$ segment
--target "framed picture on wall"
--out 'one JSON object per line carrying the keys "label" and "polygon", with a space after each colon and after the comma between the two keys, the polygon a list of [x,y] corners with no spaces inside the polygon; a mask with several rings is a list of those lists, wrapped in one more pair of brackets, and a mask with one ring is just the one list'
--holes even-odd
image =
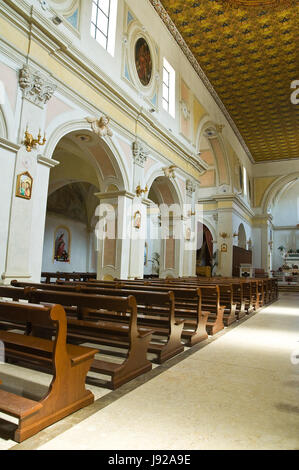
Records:
{"label": "framed picture on wall", "polygon": [[70,263],[70,254],[71,236],[69,228],[65,226],[60,226],[55,229],[54,238],[54,257],[53,261],[60,262],[65,262]]}
{"label": "framed picture on wall", "polygon": [[137,41],[135,45],[135,64],[138,77],[140,81],[143,86],[148,86],[150,82],[152,75],[152,61],[150,49],[148,44],[144,38],[140,37]]}
{"label": "framed picture on wall", "polygon": [[16,192],[16,196],[30,200],[31,199],[32,191],[33,179],[29,172],[25,172],[18,175],[17,174]]}
{"label": "framed picture on wall", "polygon": [[226,243],[222,243],[221,246],[221,252],[227,252],[227,244]]}
{"label": "framed picture on wall", "polygon": [[139,229],[141,226],[141,215],[140,211],[136,211],[134,214],[133,223],[134,228]]}

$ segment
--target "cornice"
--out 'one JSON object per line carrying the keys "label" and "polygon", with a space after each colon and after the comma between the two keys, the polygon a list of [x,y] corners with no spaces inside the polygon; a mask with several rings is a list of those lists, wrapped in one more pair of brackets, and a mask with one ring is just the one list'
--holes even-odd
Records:
{"label": "cornice", "polygon": [[54,167],[59,165],[60,163],[60,162],[50,158],[46,157],[42,155],[38,155],[37,160],[37,162],[41,164],[50,168],[54,168]]}
{"label": "cornice", "polygon": [[122,197],[126,197],[129,199],[133,199],[137,197],[136,194],[124,190],[122,191],[113,192],[105,193],[101,192],[95,193],[94,194],[97,198],[101,200],[106,199],[115,199],[121,196]]}
{"label": "cornice", "polygon": [[2,137],[0,137],[0,148],[4,148],[4,149],[12,151],[16,154],[21,147],[21,146],[10,141]]}
{"label": "cornice", "polygon": [[299,227],[295,225],[296,226],[277,226],[273,225],[273,230],[294,230],[298,231],[299,229]]}
{"label": "cornice", "polygon": [[230,125],[241,145],[244,151],[248,157],[251,163],[255,163],[250,151],[246,144],[235,123],[231,117],[211,83],[200,66],[198,62],[186,43],[168,14],[162,5],[160,0],[149,0],[151,4],[165,25],[168,30],[171,34],[194,69],[197,74],[200,78],[223,113]]}
{"label": "cornice", "polygon": [[[242,212],[249,216],[251,218],[255,217],[254,211],[249,207],[245,204],[239,196],[232,193],[227,193],[225,194],[213,195],[210,197],[201,199],[200,197],[198,200],[199,204],[212,203],[216,203],[218,204],[220,202],[227,201],[232,203],[232,205],[235,204],[238,208],[242,210]],[[231,209],[234,210],[233,206]],[[222,210],[226,210],[228,209],[224,209]]]}

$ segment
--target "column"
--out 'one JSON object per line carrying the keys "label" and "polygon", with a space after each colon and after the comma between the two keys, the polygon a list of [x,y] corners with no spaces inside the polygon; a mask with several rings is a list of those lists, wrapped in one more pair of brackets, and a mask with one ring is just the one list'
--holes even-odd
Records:
{"label": "column", "polygon": [[54,93],[55,87],[47,78],[26,65],[20,72],[19,85],[23,94],[18,138],[21,145],[16,155],[13,179],[9,224],[5,270],[2,276],[5,283],[9,283],[14,278],[39,282],[42,262],[44,228],[47,200],[49,174],[50,168],[58,163],[46,157],[39,155],[40,147],[44,144],[42,128],[45,120],[45,106]]}

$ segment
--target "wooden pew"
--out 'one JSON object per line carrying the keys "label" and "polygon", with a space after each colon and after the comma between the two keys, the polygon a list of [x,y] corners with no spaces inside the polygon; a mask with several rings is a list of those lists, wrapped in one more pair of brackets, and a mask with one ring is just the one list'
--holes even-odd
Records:
{"label": "wooden pew", "polygon": [[[159,292],[149,292],[109,289],[105,289],[101,286],[86,287],[84,282],[75,285],[69,284],[68,285],[61,283],[59,285],[51,284],[41,284],[33,283],[29,286],[39,289],[45,289],[60,292],[64,291],[81,293],[114,296],[126,296],[134,295],[137,302],[137,312],[138,316],[137,321],[138,325],[147,327],[153,330],[152,340],[148,348],[149,352],[154,353],[157,357],[157,362],[161,363],[184,350],[184,346],[181,342],[181,338],[184,325],[184,318],[175,319],[175,315],[174,306],[175,306],[173,293],[168,291],[163,293]],[[111,313],[110,311],[97,313],[98,318],[111,321]],[[28,286],[28,283],[20,283],[16,281],[12,281],[12,285],[17,286]],[[166,341],[157,341],[157,336],[161,336],[166,337]],[[119,317],[112,319],[115,321],[122,321]]]}
{"label": "wooden pew", "polygon": [[[14,434],[14,438],[17,442],[21,442],[35,434],[39,431],[87,405],[93,403],[94,397],[92,393],[85,388],[85,379],[95,355],[98,351],[97,349],[66,344],[67,326],[66,315],[62,306],[54,305],[50,307],[12,302],[0,301],[0,340],[5,344],[5,355],[7,360],[16,360],[20,363],[24,362],[33,364],[44,363],[53,373],[53,379],[46,395],[38,401],[29,399],[4,390],[0,388],[0,411],[8,415],[18,418],[19,422]],[[6,323],[10,325],[15,324],[15,328],[19,330],[19,325],[29,326],[49,327],[56,330],[54,340],[49,340],[10,331],[5,327]]]}
{"label": "wooden pew", "polygon": [[[209,335],[213,335],[215,334],[224,328],[223,318],[226,305],[220,305],[220,291],[219,286],[215,285],[209,285],[203,284],[199,286],[201,295],[201,308],[203,312],[208,312],[208,319],[206,325],[206,330]],[[178,283],[168,283],[161,280],[157,281],[149,286],[151,288],[154,286],[158,288],[164,287],[170,289],[174,287],[178,288],[182,288],[182,284]],[[188,311],[185,313],[188,314]]]}
{"label": "wooden pew", "polygon": [[[205,312],[209,312],[206,324],[206,329],[208,334],[213,335],[224,328],[223,317],[224,315],[225,305],[220,305],[220,291],[218,285],[205,285],[200,286],[201,304],[201,310]],[[160,279],[153,283],[145,281],[144,284],[148,289],[152,289],[154,287],[158,290],[162,288],[171,289],[174,293],[174,288],[182,288],[182,284],[168,283]],[[143,287],[141,282],[124,284],[122,280],[121,286],[132,289],[139,286]],[[188,312],[187,308],[183,315],[188,317]],[[89,283],[93,285],[98,283],[97,281]],[[191,287],[186,285],[183,287]],[[204,318],[206,318],[206,314],[204,314]],[[191,325],[195,325],[194,321]],[[194,318],[194,313],[192,315]],[[198,318],[197,323],[199,323]]]}
{"label": "wooden pew", "polygon": [[[37,304],[41,303],[48,304],[59,303],[64,306],[68,316],[67,322],[68,326],[68,340],[80,343],[88,342],[94,344],[107,345],[127,349],[127,356],[122,364],[95,359],[92,364],[91,370],[111,377],[111,381],[105,385],[115,389],[134,378],[152,369],[152,363],[147,360],[147,352],[153,331],[148,328],[137,328],[137,307],[136,300],[133,296],[125,297],[115,297],[81,294],[74,292],[38,290],[28,286],[19,294],[19,298],[26,298],[31,302]],[[106,312],[115,313],[115,321],[101,321],[89,318],[88,313],[89,309],[96,310],[101,309]],[[3,289],[0,285],[0,296],[10,297],[7,288]],[[11,287],[11,296],[17,296],[13,290],[21,288]]]}
{"label": "wooden pew", "polygon": [[[186,317],[194,319],[194,322],[184,323],[184,328],[181,336],[184,341],[184,346],[191,346],[206,339],[208,335],[206,330],[206,326],[209,312],[202,311],[201,304],[201,289],[195,286],[191,288],[170,288],[174,295],[175,307],[175,317],[180,325],[180,320]],[[115,288],[109,281],[108,286],[105,290],[103,282],[97,282],[77,283],[62,282],[58,284],[38,284],[19,282],[15,280],[11,282],[12,285],[21,287],[30,286],[43,289],[74,291],[79,289],[83,292],[93,292],[88,289],[96,289],[108,295],[124,295],[124,292],[136,295],[141,291],[149,295],[153,292],[169,293],[169,287],[143,285],[140,283],[136,284],[114,283]],[[173,319],[170,323],[174,324]],[[174,343],[177,344],[177,339]],[[176,338],[178,336],[176,331]]]}
{"label": "wooden pew", "polygon": [[[81,285],[81,293],[92,295],[125,296],[133,295],[137,303],[137,325],[148,327],[153,331],[152,340],[148,347],[148,351],[157,355],[157,362],[162,363],[168,359],[183,351],[184,347],[181,342],[181,338],[184,325],[184,318],[176,319],[174,308],[174,294],[168,291],[163,293],[161,292],[154,292],[134,291],[127,289],[122,290],[87,287]],[[96,317],[108,320],[111,319],[111,314],[106,312],[98,312],[92,311]],[[167,338],[162,343],[157,341],[157,337],[162,337]]]}
{"label": "wooden pew", "polygon": [[96,279],[96,273],[80,272],[42,272],[41,274],[41,278],[45,278],[45,283],[49,283],[51,279],[60,280],[58,279],[68,280],[85,281],[89,279]]}

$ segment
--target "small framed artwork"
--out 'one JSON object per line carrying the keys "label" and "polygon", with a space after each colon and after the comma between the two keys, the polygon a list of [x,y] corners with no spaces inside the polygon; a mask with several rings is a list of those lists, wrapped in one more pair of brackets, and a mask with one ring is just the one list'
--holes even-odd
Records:
{"label": "small framed artwork", "polygon": [[32,193],[33,179],[29,172],[25,172],[18,175],[17,174],[16,192],[16,196],[30,200],[31,198]]}
{"label": "small framed artwork", "polygon": [[134,218],[133,223],[134,228],[139,229],[141,226],[141,215],[140,211],[136,211],[134,214]]}
{"label": "small framed artwork", "polygon": [[227,245],[228,244],[225,243],[221,244],[221,252],[227,252]]}
{"label": "small framed artwork", "polygon": [[70,230],[65,226],[60,226],[55,229],[54,238],[54,261],[61,262],[65,262],[69,263],[70,261],[70,249],[71,237]]}
{"label": "small framed artwork", "polygon": [[191,229],[192,228],[188,227],[186,229],[185,239],[188,241],[192,240],[191,239]]}
{"label": "small framed artwork", "polygon": [[151,80],[152,74],[152,61],[150,49],[148,44],[144,38],[140,37],[137,41],[135,45],[135,64],[138,77],[141,83],[144,87],[148,86]]}

